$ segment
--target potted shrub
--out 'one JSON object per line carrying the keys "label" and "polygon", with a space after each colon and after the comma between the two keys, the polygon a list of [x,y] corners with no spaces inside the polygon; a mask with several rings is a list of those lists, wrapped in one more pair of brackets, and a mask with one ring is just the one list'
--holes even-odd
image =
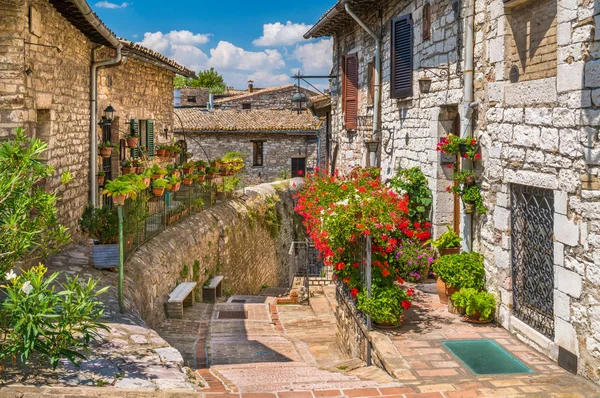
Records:
{"label": "potted shrub", "polygon": [[131,128],[130,133],[126,138],[126,142],[128,147],[134,148],[138,146],[139,137],[139,133],[137,132],[133,129],[132,130]]}
{"label": "potted shrub", "polygon": [[105,176],[105,172],[103,171],[98,171],[97,174],[98,185],[100,186],[104,185]]}
{"label": "potted shrub", "polygon": [[465,208],[465,213],[470,214],[474,213],[476,209],[479,214],[486,214],[486,209],[483,203],[479,186],[473,185],[464,189],[462,193],[461,198],[464,204]]}
{"label": "potted shrub", "polygon": [[226,166],[224,165],[223,165],[219,167],[219,173],[221,176],[225,176],[228,175],[228,171]]}
{"label": "potted shrub", "polygon": [[122,173],[124,174],[135,173],[136,171],[136,167],[134,167],[133,163],[131,160],[127,160],[123,162],[122,167]]}
{"label": "potted shrub", "polygon": [[157,164],[154,164],[150,170],[151,170],[153,179],[160,179],[167,174],[167,170],[166,170],[162,168]]}
{"label": "potted shrub", "polygon": [[173,158],[177,158],[182,152],[182,148],[178,145],[171,145],[170,148],[171,157]]}
{"label": "potted shrub", "polygon": [[182,180],[179,176],[173,175],[168,179],[168,183],[167,188],[170,192],[175,192],[179,191]]}
{"label": "potted shrub", "polygon": [[205,181],[206,176],[206,172],[201,170],[202,171],[198,171],[197,176],[196,174],[197,181],[201,182]]}
{"label": "potted shrub", "polygon": [[357,308],[370,316],[376,326],[387,329],[398,328],[401,324],[403,320],[403,316],[404,308],[409,308],[411,299],[405,290],[395,284],[387,287],[381,287],[374,284],[371,289],[371,297],[367,298],[366,291],[359,292],[357,296],[358,300],[358,304]]}
{"label": "potted shrub", "polygon": [[208,167],[206,171],[206,175],[209,180],[211,180],[216,176],[217,170],[213,167]]}
{"label": "potted shrub", "polygon": [[496,300],[493,294],[473,288],[466,288],[454,293],[451,297],[451,299],[454,305],[460,313],[466,315],[465,320],[474,323],[487,323],[492,322],[496,307]]}
{"label": "potted shrub", "polygon": [[99,155],[103,158],[108,158],[111,156],[114,146],[109,142],[111,141],[106,141],[106,142],[99,145],[98,148]]}
{"label": "potted shrub", "polygon": [[168,180],[161,178],[157,178],[159,179],[156,179],[152,182],[153,194],[158,197],[163,196],[165,190],[168,184]]}
{"label": "potted shrub", "polygon": [[190,186],[193,185],[193,184],[195,177],[193,174],[188,174],[190,173],[186,174],[183,180],[183,184],[186,186]]}
{"label": "potted shrub", "polygon": [[167,152],[167,146],[165,145],[159,145],[157,149],[156,154],[158,157],[163,158],[168,157]]}
{"label": "potted shrub", "polygon": [[472,252],[468,253],[464,252],[458,254],[454,254],[443,256],[434,263],[433,269],[435,273],[446,285],[446,295],[450,296],[455,292],[463,288],[468,288],[483,289],[485,273],[483,263],[483,257],[480,253]]}
{"label": "potted shrub", "polygon": [[185,175],[194,173],[193,172],[195,167],[195,163],[192,161],[188,161],[182,164],[183,173],[185,174]]}
{"label": "potted shrub", "polygon": [[450,133],[447,137],[442,137],[437,145],[436,150],[446,155],[456,155],[473,160],[482,158],[480,154],[476,153],[478,148],[478,144],[477,140],[471,137],[461,138]]}
{"label": "potted shrub", "polygon": [[199,160],[194,162],[194,165],[197,171],[204,171],[208,163],[202,160]]}
{"label": "potted shrub", "polygon": [[79,223],[80,228],[83,233],[88,233],[93,242],[92,249],[92,262],[96,268],[117,267],[119,263],[118,238],[119,231],[118,228],[118,216],[116,207],[105,206],[101,208],[96,208],[90,204],[85,209]]}
{"label": "potted shrub", "polygon": [[142,174],[144,170],[143,164],[141,160],[139,159],[134,159],[132,162],[133,167],[135,167],[135,173],[140,174]]}
{"label": "potted shrub", "polygon": [[103,194],[113,198],[113,202],[117,205],[123,205],[126,199],[130,197],[135,198],[137,193],[137,188],[129,181],[124,180],[120,179],[115,179],[109,182],[104,186]]}
{"label": "potted shrub", "polygon": [[215,166],[218,170],[219,169],[223,166],[224,166],[224,162],[222,158],[221,159],[220,157],[215,159]]}
{"label": "potted shrub", "polygon": [[144,183],[147,189],[150,185],[151,179],[153,175],[153,171],[150,169],[146,169],[142,174],[142,178]]}
{"label": "potted shrub", "polygon": [[437,247],[438,251],[441,256],[452,254],[456,254],[460,252],[460,250],[462,239],[459,235],[455,233],[453,229],[449,226],[447,226],[447,231],[443,233],[440,237],[432,242],[432,246]]}

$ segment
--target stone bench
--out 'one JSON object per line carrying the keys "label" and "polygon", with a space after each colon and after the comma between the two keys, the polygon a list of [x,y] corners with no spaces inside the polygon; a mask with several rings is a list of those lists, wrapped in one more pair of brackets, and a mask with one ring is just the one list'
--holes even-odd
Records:
{"label": "stone bench", "polygon": [[176,319],[183,319],[183,308],[193,306],[194,298],[192,293],[197,284],[196,282],[185,282],[179,284],[169,295],[169,299],[166,305],[167,318]]}
{"label": "stone bench", "polygon": [[221,283],[223,279],[223,276],[216,276],[209,280],[208,285],[203,285],[203,302],[216,302],[217,298],[222,296],[222,292]]}

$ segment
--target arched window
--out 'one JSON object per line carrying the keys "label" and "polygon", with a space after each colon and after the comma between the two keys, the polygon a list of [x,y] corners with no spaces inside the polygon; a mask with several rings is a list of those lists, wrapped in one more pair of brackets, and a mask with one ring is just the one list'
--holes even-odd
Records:
{"label": "arched window", "polygon": [[422,17],[423,23],[422,25],[423,29],[423,37],[422,35],[423,41],[425,41],[430,40],[431,32],[431,8],[429,3],[425,3],[423,7],[423,19]]}

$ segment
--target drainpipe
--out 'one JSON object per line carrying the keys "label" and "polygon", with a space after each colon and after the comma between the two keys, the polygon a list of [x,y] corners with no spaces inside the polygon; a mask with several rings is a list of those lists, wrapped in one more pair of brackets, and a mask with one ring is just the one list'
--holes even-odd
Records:
{"label": "drainpipe", "polygon": [[90,193],[92,205],[97,208],[97,181],[96,177],[97,167],[97,118],[98,114],[97,105],[97,75],[99,69],[119,65],[123,60],[122,49],[123,45],[117,41],[115,57],[107,60],[92,63],[90,79]]}
{"label": "drainpipe", "polygon": [[[474,101],[474,91],[473,87],[474,75],[474,26],[475,0],[468,0],[467,13],[465,17],[465,68],[463,76],[464,82],[464,88],[463,101],[461,105],[461,127],[460,138],[471,137],[473,133],[472,122],[472,114],[477,105]],[[464,213],[464,205],[461,209],[460,226],[460,234],[463,239],[462,244],[462,250],[466,252],[472,251],[472,215]],[[464,171],[473,169],[472,160],[461,158],[461,164]]]}
{"label": "drainpipe", "polygon": [[[349,0],[342,0],[346,11],[375,41],[375,55],[374,88],[373,120],[373,139],[376,140],[380,139],[379,134],[379,125],[381,98],[380,92],[381,84],[381,77],[380,73],[381,69],[381,38],[356,15],[351,9],[348,3]],[[378,164],[377,153],[370,153],[370,165],[375,166]]]}

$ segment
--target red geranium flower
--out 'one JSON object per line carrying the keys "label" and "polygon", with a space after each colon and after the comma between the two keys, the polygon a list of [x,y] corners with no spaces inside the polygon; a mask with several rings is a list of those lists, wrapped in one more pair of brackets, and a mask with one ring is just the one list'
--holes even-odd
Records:
{"label": "red geranium flower", "polygon": [[358,289],[357,288],[353,288],[352,290],[351,288],[350,294],[352,297],[356,297],[358,293]]}
{"label": "red geranium flower", "polygon": [[481,158],[481,154],[475,154],[475,159],[480,159]]}
{"label": "red geranium flower", "polygon": [[397,280],[399,284],[403,284],[406,282],[399,276],[397,276]]}
{"label": "red geranium flower", "polygon": [[404,300],[401,304],[405,310],[407,310],[411,307],[411,303],[409,301]]}
{"label": "red geranium flower", "polygon": [[413,290],[415,289],[411,288],[407,290],[407,294],[410,298],[411,297],[413,296],[415,291]]}
{"label": "red geranium flower", "polygon": [[301,176],[303,175],[303,171],[302,170],[298,170],[298,175]]}

